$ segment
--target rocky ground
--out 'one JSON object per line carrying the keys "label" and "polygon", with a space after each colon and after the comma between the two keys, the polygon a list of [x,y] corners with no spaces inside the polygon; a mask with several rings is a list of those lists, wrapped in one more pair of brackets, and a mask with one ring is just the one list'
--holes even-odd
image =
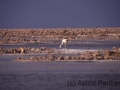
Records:
{"label": "rocky ground", "polygon": [[26,47],[21,47],[17,48],[0,48],[0,54],[24,54],[37,53],[57,53],[55,50],[55,48],[51,48],[43,47],[37,48],[31,47],[33,48],[29,47],[28,48]]}
{"label": "rocky ground", "polygon": [[77,40],[86,39],[96,39],[113,40],[120,40],[120,28],[58,28],[54,29],[50,28],[52,29],[0,29],[0,44],[12,44],[29,43],[47,43],[47,40],[61,40],[63,38],[73,39]]}
{"label": "rocky ground", "polygon": [[54,61],[58,60],[56,61],[63,60],[120,60],[120,48],[113,47],[113,49],[111,50],[100,50],[92,52],[91,51],[87,51],[84,53],[80,53],[69,55],[65,54],[65,56],[62,51],[62,50],[57,49],[53,48],[41,47],[39,48],[22,47],[18,48],[10,48],[8,49],[4,48],[0,48],[0,54],[16,54],[14,55],[18,54],[16,55],[23,54],[30,54],[35,53],[40,54],[44,53],[42,54],[46,54],[46,56],[37,56],[39,57],[32,56],[28,58],[23,58],[19,57],[15,60],[18,61],[53,61],[54,59]]}
{"label": "rocky ground", "polygon": [[[51,43],[55,43],[56,41],[54,40],[60,40],[63,38],[67,38],[71,40],[87,40],[89,39],[94,40],[92,39],[99,40],[120,40],[120,28],[58,28],[54,29],[50,28],[52,29],[0,29],[0,44],[2,45],[11,44],[15,44],[13,45],[24,43],[22,44],[31,43],[35,44],[38,43],[47,43],[51,41],[49,40],[52,40]],[[62,50],[54,48],[42,47],[38,48],[30,47],[21,47],[17,48],[0,48],[0,54],[18,54],[16,55],[23,54],[29,54],[33,53],[42,54],[46,54],[46,56],[37,56],[39,57],[32,56],[28,58],[19,57],[15,60],[18,61],[45,61],[68,60],[66,61],[71,60],[120,60],[120,47],[113,47],[113,49],[111,50],[100,50],[92,52],[91,51],[87,51],[83,53],[79,53],[70,55],[66,54],[64,55],[62,51]]]}
{"label": "rocky ground", "polygon": [[[19,57],[15,60],[18,61],[58,61],[63,60],[67,61],[72,60],[70,61],[79,60],[77,61],[82,60],[120,60],[120,48],[118,48],[118,49],[114,47],[113,50],[103,50],[92,52],[86,51],[85,53],[81,54],[80,53],[73,55],[64,55],[62,54],[58,55],[54,54],[50,54],[47,56],[37,56],[39,57],[32,56],[29,58],[21,58]],[[56,52],[55,50],[54,52]]]}

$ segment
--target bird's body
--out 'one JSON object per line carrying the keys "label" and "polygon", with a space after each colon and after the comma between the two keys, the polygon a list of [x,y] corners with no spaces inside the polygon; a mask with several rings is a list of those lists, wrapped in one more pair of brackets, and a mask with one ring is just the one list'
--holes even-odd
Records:
{"label": "bird's body", "polygon": [[62,42],[60,46],[59,45],[60,49],[63,44],[64,44],[66,49],[66,43],[70,40],[66,39],[62,39]]}

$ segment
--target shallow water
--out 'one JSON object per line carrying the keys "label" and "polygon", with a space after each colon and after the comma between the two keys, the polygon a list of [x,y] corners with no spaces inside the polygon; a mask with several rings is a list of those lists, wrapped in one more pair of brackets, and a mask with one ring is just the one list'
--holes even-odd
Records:
{"label": "shallow water", "polygon": [[[110,80],[114,82],[120,82],[120,62],[23,62],[5,61],[0,61],[0,90],[27,90],[25,89],[32,90],[73,90],[114,90],[119,90],[120,86],[119,84],[118,86],[106,85],[106,86],[102,84],[100,85],[98,85],[98,81],[100,80],[104,82],[109,82]],[[96,83],[95,85],[80,85],[82,84],[77,85],[77,83],[80,81],[88,82],[93,81],[97,82]],[[72,83],[74,84],[70,84],[70,82]]]}
{"label": "shallow water", "polygon": [[[108,82],[110,81],[115,82],[119,82],[120,74],[86,74],[79,73],[75,74],[1,74],[0,77],[0,89],[3,90],[17,90],[15,89],[20,90],[118,90],[120,89],[120,85],[116,86],[117,85],[105,85],[104,86],[104,82]],[[95,84],[89,84],[89,85],[87,84],[83,85],[85,84],[79,84],[79,82],[87,82],[85,81],[90,82],[95,82]],[[98,82],[99,80],[103,82],[103,83],[99,84]]]}
{"label": "shallow water", "polygon": [[[25,89],[30,90],[91,90],[118,90],[120,89],[120,85],[116,86],[100,84],[99,86],[98,81],[100,80],[103,82],[110,82],[108,81],[116,82],[120,82],[120,62],[23,62],[5,61],[1,61],[0,66],[0,90],[27,90]],[[95,85],[85,85],[79,84],[78,85],[79,81],[84,82],[95,82]]]}
{"label": "shallow water", "polygon": [[[115,40],[117,41],[111,40],[107,41],[99,40],[73,40],[72,43],[68,43],[67,46],[68,49],[100,49],[98,50],[103,49],[112,49],[113,46],[120,47],[120,41]],[[9,45],[0,45],[0,47],[7,48],[19,48],[20,46],[29,47],[39,48],[42,47],[54,48],[58,49],[61,42],[62,41],[56,41],[59,43],[54,43],[40,44],[23,44]],[[64,48],[64,45],[61,47]]]}
{"label": "shallow water", "polygon": [[[78,85],[80,86],[74,86],[74,82],[78,83],[77,82],[78,80],[82,80],[86,81],[95,80],[96,82],[99,80],[106,81],[106,82],[110,80],[115,81],[119,81],[120,75],[120,62],[113,61],[111,62],[71,62],[58,62],[54,61],[50,62],[20,62],[12,61],[16,58],[19,57],[23,57],[38,56],[43,54],[35,54],[31,55],[27,54],[22,54],[20,55],[0,55],[0,90],[47,90],[119,90],[120,86],[119,84],[119,86],[105,85],[107,86],[102,85],[88,86]],[[88,50],[95,50],[112,49],[113,46],[119,47],[120,49],[120,41],[98,41],[96,40],[82,41],[82,43],[80,43],[81,41],[74,40],[73,43],[66,44],[69,51],[66,52],[66,54],[70,52],[75,52],[79,51],[82,52]],[[54,48],[59,49],[59,44],[61,43],[56,43],[54,44],[22,44],[23,47],[24,46],[27,47],[33,47],[37,48],[42,47]],[[0,47],[7,48],[15,48],[20,47],[21,45],[5,45],[0,45]],[[72,82],[71,86],[68,86],[69,82]]]}
{"label": "shallow water", "polygon": [[[25,73],[25,72],[29,73],[33,73],[50,72],[54,73],[57,72],[75,72],[79,71],[82,72],[89,72],[93,73],[93,71],[96,72],[107,72],[109,71],[105,69],[116,68],[117,70],[120,63],[118,62],[102,62],[104,63],[98,62],[84,62],[86,63],[80,62],[19,62],[13,61],[18,57],[26,57],[37,56],[41,56],[45,55],[46,56],[48,54],[43,54],[37,53],[39,54],[26,54],[8,55],[0,55],[0,73],[13,73],[20,72]],[[112,49],[113,46],[120,47],[120,41],[108,41],[98,40],[100,41],[94,40],[85,40],[80,43],[82,41],[78,40],[73,40],[72,43],[68,43],[67,48],[69,49],[62,49],[64,48],[60,49],[64,51],[63,55],[64,54],[76,54],[78,52],[82,53],[86,51],[103,50],[103,49],[107,50],[108,49]],[[40,48],[38,47],[43,47],[54,48],[59,49],[59,44],[57,43],[55,44],[23,44],[22,46],[29,47]],[[7,48],[16,48],[21,46],[22,45],[0,45],[0,47]],[[94,66],[95,66],[93,69],[95,70],[88,69]],[[100,64],[102,68],[103,69],[98,69],[101,68],[97,66],[100,66]],[[102,65],[106,65],[105,67],[103,66]],[[88,66],[89,68],[86,67]],[[52,71],[51,69],[52,67]],[[109,65],[110,64],[112,65]],[[117,68],[116,67],[117,65]]]}
{"label": "shallow water", "polygon": [[[119,48],[120,48],[120,41],[111,40],[107,41],[101,40],[72,40],[72,43],[68,43],[67,45],[67,49],[64,49],[64,44],[60,50],[59,45],[59,43],[57,43],[51,44],[53,43],[45,44],[27,44],[11,45],[0,45],[0,47],[7,48],[19,48],[21,46],[27,47],[31,47],[32,49],[32,47],[37,48],[43,47],[52,48],[57,48],[55,49],[63,51],[63,54],[71,54],[84,53],[85,51],[89,51],[104,50],[110,50],[115,46]],[[38,53],[39,54],[21,54],[17,55],[19,54],[15,55],[14,54],[12,55],[0,55],[0,61],[11,61],[17,58],[18,57],[24,57],[39,56],[44,55],[46,54],[42,54]],[[61,41],[59,40],[58,40],[59,42]]]}
{"label": "shallow water", "polygon": [[0,74],[40,74],[45,73],[43,74],[52,73],[87,73],[85,74],[90,73],[90,74],[97,73],[120,73],[120,62],[54,62],[56,61],[50,62],[23,62],[7,61],[0,61]]}

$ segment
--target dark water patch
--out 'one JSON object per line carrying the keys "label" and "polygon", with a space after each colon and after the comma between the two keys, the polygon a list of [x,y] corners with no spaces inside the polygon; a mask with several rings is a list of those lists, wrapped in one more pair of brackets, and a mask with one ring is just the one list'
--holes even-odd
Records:
{"label": "dark water patch", "polygon": [[118,70],[120,67],[120,62],[78,62],[80,63],[76,62],[54,62],[56,61],[50,62],[23,62],[7,61],[1,61],[0,66],[0,74],[8,74],[6,73],[11,74],[26,74],[26,73],[30,74],[47,73],[45,74],[50,73],[120,73],[120,71],[114,72],[110,70]]}
{"label": "dark water patch", "polygon": [[[89,89],[94,90],[119,90],[120,86],[120,85],[116,86],[112,85],[99,84],[98,81],[107,82],[111,81],[114,82],[120,82],[119,80],[120,76],[120,74],[88,74],[76,73],[72,74],[74,73],[64,74],[54,74],[50,73],[52,74],[1,74],[0,77],[0,89],[3,90],[16,90],[14,89],[21,90],[27,90],[25,89],[34,90],[57,90],[55,89],[60,90],[91,90]],[[82,82],[95,82],[95,83],[93,86],[92,83],[88,85],[89,84],[83,85],[79,83]],[[69,82],[72,82],[72,84],[69,84]],[[75,81],[75,85],[74,83]]]}
{"label": "dark water patch", "polygon": [[[117,41],[113,40],[106,41],[102,41],[98,40],[100,41],[94,40],[73,40],[72,43],[68,43],[67,46],[68,49],[111,49],[113,46],[120,47],[120,41],[119,41],[115,40]],[[61,42],[59,43],[49,43],[45,44],[47,43],[39,44],[21,44],[11,45],[13,44],[9,45],[0,45],[0,47],[5,48],[19,48],[20,46],[27,47],[31,47],[38,48],[43,47],[54,48],[58,49],[60,44],[61,44]],[[83,43],[78,43],[78,42],[82,42]],[[61,47],[64,48],[64,45]]]}

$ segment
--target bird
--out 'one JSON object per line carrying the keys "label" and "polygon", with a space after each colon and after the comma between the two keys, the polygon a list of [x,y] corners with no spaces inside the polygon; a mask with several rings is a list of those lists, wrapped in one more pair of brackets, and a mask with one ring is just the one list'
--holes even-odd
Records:
{"label": "bird", "polygon": [[[60,49],[63,44],[64,44],[66,49],[66,43],[70,40],[67,39],[62,39],[62,42],[60,46],[59,47]],[[72,41],[70,41],[70,42],[71,42]]]}

